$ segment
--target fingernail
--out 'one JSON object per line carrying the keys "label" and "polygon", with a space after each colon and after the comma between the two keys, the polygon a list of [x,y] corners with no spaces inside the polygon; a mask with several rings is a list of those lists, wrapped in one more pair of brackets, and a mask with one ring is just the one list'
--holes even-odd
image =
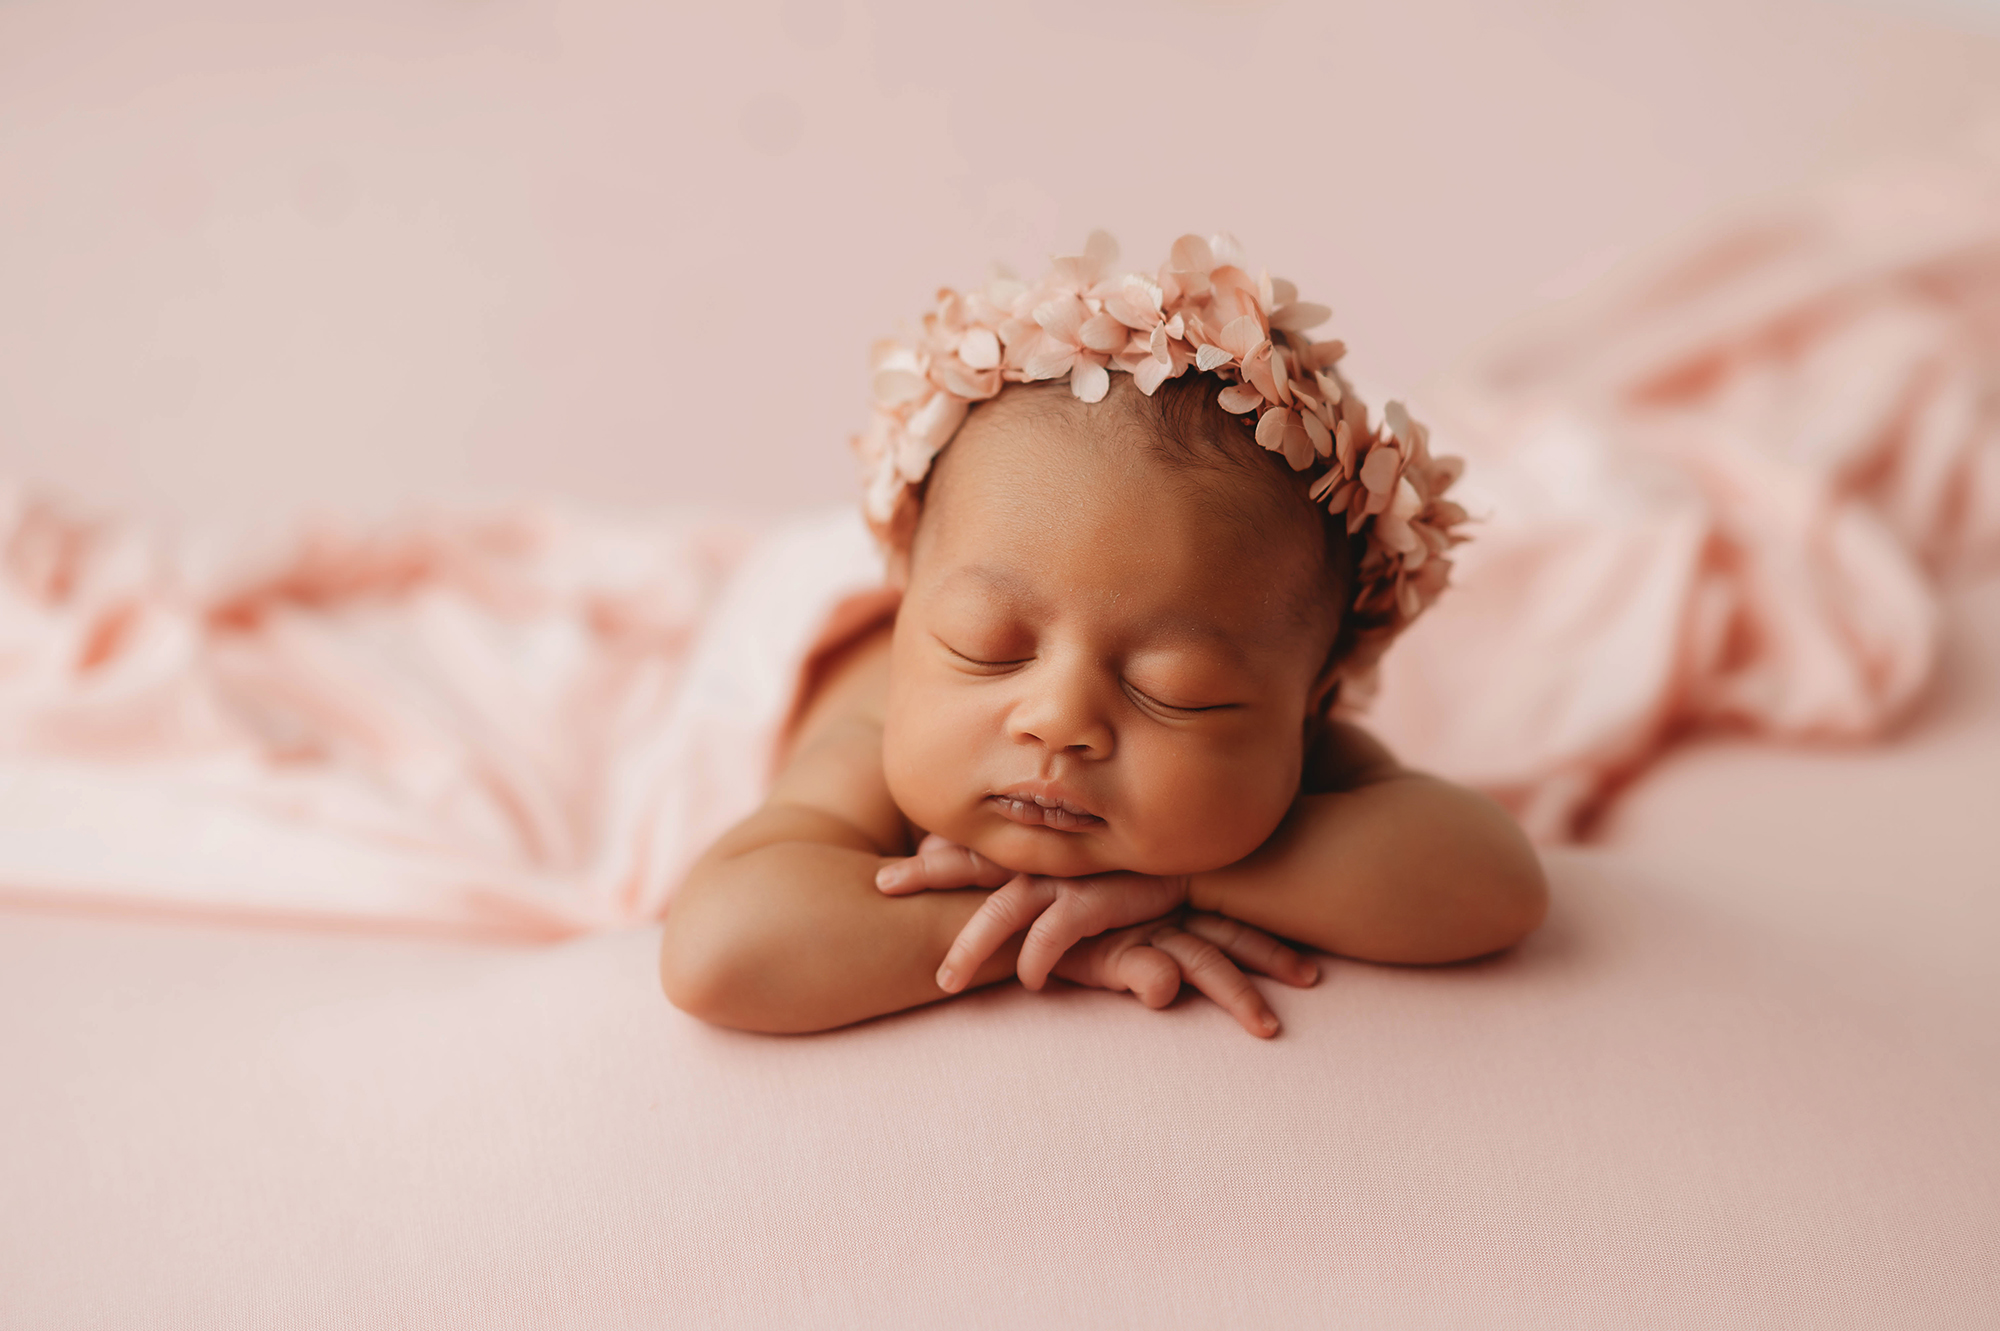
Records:
{"label": "fingernail", "polygon": [[875,877],[877,887],[887,887],[894,886],[901,875],[900,866],[896,865],[886,865],[879,869]]}
{"label": "fingernail", "polygon": [[957,976],[954,970],[946,966],[940,968],[937,974],[936,979],[940,988],[948,992],[955,992],[957,983]]}
{"label": "fingernail", "polygon": [[1306,964],[1302,969],[1302,973],[1305,984],[1310,985],[1315,984],[1321,975],[1316,965]]}
{"label": "fingernail", "polygon": [[1267,1013],[1261,1020],[1262,1029],[1268,1034],[1275,1034],[1279,1028],[1279,1023],[1275,1015]]}

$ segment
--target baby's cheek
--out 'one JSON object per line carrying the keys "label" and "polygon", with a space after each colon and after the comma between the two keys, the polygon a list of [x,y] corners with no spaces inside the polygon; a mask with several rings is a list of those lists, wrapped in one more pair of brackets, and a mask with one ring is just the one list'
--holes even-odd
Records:
{"label": "baby's cheek", "polygon": [[921,699],[892,697],[885,717],[883,762],[885,779],[898,808],[917,826],[949,836],[961,816],[955,806],[965,803],[961,788],[966,785],[969,749],[951,733],[948,715],[934,706],[926,708]]}
{"label": "baby's cheek", "polygon": [[1185,872],[1231,864],[1251,853],[1272,834],[1297,795],[1297,760],[1284,754],[1282,742],[1227,754],[1177,752],[1159,755],[1153,764],[1154,779],[1144,782],[1143,810],[1148,858],[1158,857],[1167,866],[1158,872]]}

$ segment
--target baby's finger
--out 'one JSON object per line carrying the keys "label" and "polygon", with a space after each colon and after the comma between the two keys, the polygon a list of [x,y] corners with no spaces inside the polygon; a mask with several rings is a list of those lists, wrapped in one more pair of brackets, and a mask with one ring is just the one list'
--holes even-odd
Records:
{"label": "baby's finger", "polygon": [[936,977],[939,987],[954,994],[1006,940],[1022,930],[1050,903],[1054,895],[1053,880],[1020,874],[995,891],[964,926],[949,949]]}
{"label": "baby's finger", "polygon": [[1161,917],[1180,902],[1180,890],[1169,880],[1132,873],[1059,881],[1054,903],[1037,918],[1024,941],[1016,970],[1026,988],[1040,989],[1063,953],[1082,939]]}
{"label": "baby's finger", "polygon": [[945,890],[967,887],[999,887],[1014,874],[971,850],[933,834],[927,837],[913,856],[883,864],[876,876],[876,886],[886,894],[899,895],[934,889]]}
{"label": "baby's finger", "polygon": [[1053,903],[1035,919],[1024,940],[1017,965],[1017,973],[1025,987],[1035,991],[1042,988],[1055,965],[1070,948],[1082,940],[1102,933],[1111,928],[1136,922],[1106,909],[1111,903],[1097,896],[1055,885]]}
{"label": "baby's finger", "polygon": [[1181,967],[1170,955],[1152,946],[1140,945],[1122,949],[1113,958],[1113,983],[1106,986],[1127,989],[1151,1009],[1165,1008],[1178,994],[1182,979]]}
{"label": "baby's finger", "polygon": [[1164,928],[1153,936],[1152,945],[1170,956],[1178,963],[1185,978],[1233,1016],[1246,1031],[1263,1039],[1278,1033],[1279,1023],[1252,982],[1211,942],[1174,928]]}
{"label": "baby's finger", "polygon": [[1216,945],[1236,963],[1296,987],[1310,987],[1320,978],[1317,966],[1267,933],[1224,916],[1201,912],[1189,912],[1182,922],[1182,928]]}

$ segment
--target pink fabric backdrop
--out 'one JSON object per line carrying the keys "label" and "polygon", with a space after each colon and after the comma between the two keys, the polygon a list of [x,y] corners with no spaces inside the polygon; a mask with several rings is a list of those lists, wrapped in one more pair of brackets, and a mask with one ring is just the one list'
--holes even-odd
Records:
{"label": "pink fabric backdrop", "polygon": [[0,475],[57,482],[119,511],[248,521],[322,504],[344,511],[474,493],[573,498],[645,511],[668,502],[786,511],[851,493],[845,437],[862,423],[868,342],[921,310],[940,281],[977,279],[994,256],[1027,267],[1104,225],[1135,255],[1160,252],[1179,231],[1225,228],[1334,311],[1371,402],[1402,395],[1503,321],[1721,204],[1955,131],[2000,89],[2000,42],[1922,22],[1918,11],[1794,0],[1639,3],[1071,3],[1043,0],[993,7],[799,0],[694,7],[621,0],[364,0],[338,5],[250,0],[8,0],[0,20]]}

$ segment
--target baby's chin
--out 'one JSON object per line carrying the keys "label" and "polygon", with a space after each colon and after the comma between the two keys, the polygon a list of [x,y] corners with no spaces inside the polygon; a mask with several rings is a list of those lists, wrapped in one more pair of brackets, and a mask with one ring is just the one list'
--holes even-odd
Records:
{"label": "baby's chin", "polygon": [[934,829],[990,860],[1018,872],[1065,877],[1081,876],[1124,867],[1099,833],[1062,831],[993,824],[982,817],[956,829],[944,828]]}
{"label": "baby's chin", "polygon": [[1209,863],[1181,865],[1175,856],[1150,853],[1127,844],[1125,839],[1099,830],[1069,831],[1008,826],[971,829],[961,843],[994,862],[1019,872],[1060,877],[1075,877],[1119,871],[1164,875],[1188,873],[1218,866]]}

